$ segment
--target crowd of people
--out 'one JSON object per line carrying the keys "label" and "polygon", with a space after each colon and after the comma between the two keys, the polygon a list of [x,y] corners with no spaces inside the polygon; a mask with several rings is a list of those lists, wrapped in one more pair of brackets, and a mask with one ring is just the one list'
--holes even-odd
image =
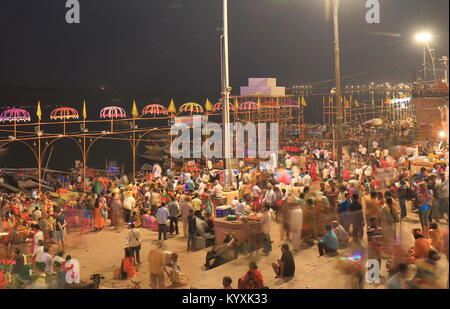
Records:
{"label": "crowd of people", "polygon": [[[448,257],[448,229],[441,229],[439,225],[448,224],[449,191],[448,174],[448,150],[430,144],[387,147],[381,141],[373,140],[351,144],[345,148],[341,183],[337,178],[337,163],[333,157],[332,145],[324,143],[304,143],[297,154],[279,154],[279,168],[274,170],[252,167],[243,160],[240,164],[240,171],[233,180],[235,189],[238,193],[231,205],[238,218],[253,213],[260,217],[263,255],[268,255],[272,250],[272,227],[279,222],[282,257],[273,264],[274,277],[293,277],[295,272],[294,254],[305,248],[317,245],[318,255],[337,256],[340,250],[355,245],[367,249],[367,257],[382,261],[382,254],[389,254],[390,286],[404,287],[406,280],[402,276],[408,265],[415,264],[418,272],[409,286],[419,287],[436,286],[430,269],[441,255]],[[59,287],[80,283],[80,266],[77,260],[66,254],[65,241],[67,232],[100,234],[108,224],[119,232],[124,226],[128,227],[127,242],[121,266],[115,275],[117,279],[130,279],[135,285],[139,285],[137,268],[141,263],[141,228],[157,231],[159,240],[149,254],[151,285],[154,289],[164,287],[164,274],[168,275],[175,287],[181,283],[176,253],[163,250],[168,234],[186,238],[186,251],[196,250],[195,237],[214,233],[214,205],[210,200],[223,198],[223,177],[222,172],[196,166],[185,167],[177,171],[165,170],[156,163],[152,172],[143,173],[134,181],[129,181],[126,175],[119,177],[91,176],[83,189],[78,178],[59,180],[58,194],[33,191],[31,196],[21,193],[0,193],[0,234],[5,244],[31,242],[30,254],[16,250],[9,283],[22,287]],[[399,222],[412,221],[417,215],[420,223],[413,231],[415,242],[412,251],[399,253]],[[252,262],[246,275],[238,280],[238,288],[265,288],[262,274],[256,263]],[[422,168],[418,173],[411,173],[411,160],[422,156],[437,162],[432,168]],[[233,280],[228,276],[222,279],[224,288],[231,288]],[[0,287],[5,287],[5,273],[0,271]],[[218,250],[212,250],[212,258],[218,259]],[[82,192],[73,195],[67,194],[77,188]],[[31,278],[29,269],[34,270]]]}

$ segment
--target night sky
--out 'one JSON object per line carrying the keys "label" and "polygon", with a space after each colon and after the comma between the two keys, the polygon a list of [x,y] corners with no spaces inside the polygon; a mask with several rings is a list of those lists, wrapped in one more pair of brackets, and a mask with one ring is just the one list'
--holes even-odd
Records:
{"label": "night sky", "polygon": [[[0,87],[82,88],[99,88],[103,86],[108,90],[116,90],[130,97],[139,94],[150,97],[202,98],[208,96],[220,96],[220,57],[219,42],[222,8],[222,0],[81,0],[81,23],[69,25],[65,21],[65,0],[2,0],[0,6]],[[334,66],[331,21],[325,22],[325,0],[229,0],[230,46],[230,62],[231,84],[236,95],[240,86],[247,85],[247,77],[277,77],[280,85],[289,86],[297,82],[316,82],[334,78]],[[448,55],[448,0],[381,0],[381,23],[369,25],[365,20],[365,0],[341,0],[342,75],[346,75],[374,69],[405,61],[412,61],[393,68],[366,75],[357,79],[365,81],[410,81],[412,67],[420,63],[421,47],[414,39],[415,32],[426,30],[433,33],[432,46],[439,56]]]}

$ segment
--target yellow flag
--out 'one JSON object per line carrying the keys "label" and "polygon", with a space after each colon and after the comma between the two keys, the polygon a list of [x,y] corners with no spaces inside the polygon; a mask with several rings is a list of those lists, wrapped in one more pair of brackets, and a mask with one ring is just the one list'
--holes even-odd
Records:
{"label": "yellow flag", "polygon": [[83,119],[87,120],[85,119],[87,119],[87,115],[86,104],[85,100],[83,100]]}
{"label": "yellow flag", "polygon": [[304,97],[302,95],[302,99],[301,102],[302,106],[307,106],[307,103]]}
{"label": "yellow flag", "polygon": [[344,103],[344,108],[350,108],[350,105],[348,101],[345,96],[343,97]]}
{"label": "yellow flag", "polygon": [[38,103],[37,110],[36,114],[38,118],[39,122],[41,120],[42,114],[39,100]]}
{"label": "yellow flag", "polygon": [[376,105],[375,104],[373,93],[372,94],[372,105]]}
{"label": "yellow flag", "polygon": [[132,114],[133,118],[138,118],[139,114],[136,103],[133,99]]}
{"label": "yellow flag", "polygon": [[329,104],[331,105],[333,103],[333,99],[331,95],[329,97]]}
{"label": "yellow flag", "polygon": [[359,107],[359,104],[357,100],[355,100],[355,106],[358,107]]}
{"label": "yellow flag", "polygon": [[234,107],[235,111],[238,111],[239,109],[239,105],[238,100],[239,99],[235,98],[234,103]]}
{"label": "yellow flag", "polygon": [[208,100],[210,99],[207,99],[205,103],[205,110],[208,112],[212,111],[213,107],[212,103]]}
{"label": "yellow flag", "polygon": [[279,98],[277,96],[276,101],[277,108],[280,108]]}
{"label": "yellow flag", "polygon": [[259,96],[257,101],[258,109],[261,109],[261,101]]}
{"label": "yellow flag", "polygon": [[168,110],[169,113],[176,113],[177,111],[175,105],[174,100],[172,99],[169,105]]}

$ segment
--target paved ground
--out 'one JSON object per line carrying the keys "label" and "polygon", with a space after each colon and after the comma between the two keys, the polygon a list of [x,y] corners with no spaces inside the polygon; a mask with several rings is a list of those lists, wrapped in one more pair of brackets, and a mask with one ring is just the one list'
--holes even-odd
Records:
{"label": "paved ground", "polygon": [[[273,288],[318,289],[316,288],[337,289],[350,288],[350,278],[339,271],[337,267],[339,261],[339,257],[318,257],[317,247],[306,248],[295,254],[296,270],[296,276],[289,282],[274,278],[271,263],[276,261],[281,255],[280,247],[282,243],[279,234],[280,224],[274,224],[272,230],[273,250],[269,256],[264,256],[259,252],[254,253],[252,257],[240,255],[238,259],[206,272],[202,266],[204,262],[207,249],[194,252],[186,252],[186,240],[181,236],[172,236],[165,243],[166,249],[180,254],[179,263],[187,283],[183,288],[221,288],[221,281],[224,275],[230,276],[233,280],[233,287],[237,287],[237,280],[244,275],[251,260],[256,261],[263,274],[266,285]],[[124,281],[113,280],[114,269],[119,268],[127,233],[125,228],[119,232],[114,231],[110,226],[100,232],[93,232],[87,235],[69,234],[66,252],[80,261],[82,280],[87,280],[92,273],[102,273],[106,278],[102,283],[102,288],[124,288],[131,287],[131,283]],[[140,229],[143,240],[141,253],[142,259],[142,264],[139,270],[141,274],[141,288],[149,288],[148,262],[146,258],[154,240],[157,240],[157,233],[146,229]],[[411,229],[418,224],[418,220],[410,220],[402,224],[402,241],[407,247],[413,245],[413,240],[410,234]],[[440,261],[440,272],[443,278],[448,277],[448,263],[445,258]],[[359,248],[353,247],[345,250],[340,250],[340,257],[348,254]],[[365,288],[383,288],[384,284],[368,284]],[[385,274],[384,259],[381,274]],[[414,219],[416,215],[412,213],[411,218]],[[449,226],[442,224],[443,229]]]}

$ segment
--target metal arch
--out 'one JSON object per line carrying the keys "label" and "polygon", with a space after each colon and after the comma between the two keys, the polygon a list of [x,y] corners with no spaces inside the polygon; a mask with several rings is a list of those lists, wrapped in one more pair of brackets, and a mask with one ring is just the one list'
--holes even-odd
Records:
{"label": "metal arch", "polygon": [[136,145],[136,150],[138,149],[140,142],[142,142],[143,139],[145,135],[146,135],[153,132],[154,131],[160,130],[158,129],[150,129],[150,130],[146,132],[138,139],[137,140],[136,144],[135,147]]}
{"label": "metal arch", "polygon": [[[89,145],[86,150],[86,163],[87,161],[88,155],[91,148],[97,141],[105,136],[110,135],[116,135],[121,136],[127,139],[129,138],[123,134],[119,133],[113,133],[115,132],[108,134],[103,134],[99,136],[95,137],[93,141],[89,143]],[[130,147],[134,147],[133,146],[132,142],[128,140]]]}
{"label": "metal arch", "polygon": [[45,146],[42,152],[41,156],[41,160],[44,158],[45,154],[48,149],[48,147],[56,142],[56,141],[67,138],[68,139],[73,140],[80,150],[82,157],[84,154],[83,149],[80,143],[74,138],[70,136],[64,136],[62,137],[58,137],[54,139]]}
{"label": "metal arch", "polygon": [[24,144],[32,151],[35,157],[37,165],[39,165],[40,159],[38,155],[31,145],[24,141],[20,140],[15,140],[13,141],[9,141],[4,143],[0,145],[0,149],[4,148],[7,145],[12,143],[17,142]]}

